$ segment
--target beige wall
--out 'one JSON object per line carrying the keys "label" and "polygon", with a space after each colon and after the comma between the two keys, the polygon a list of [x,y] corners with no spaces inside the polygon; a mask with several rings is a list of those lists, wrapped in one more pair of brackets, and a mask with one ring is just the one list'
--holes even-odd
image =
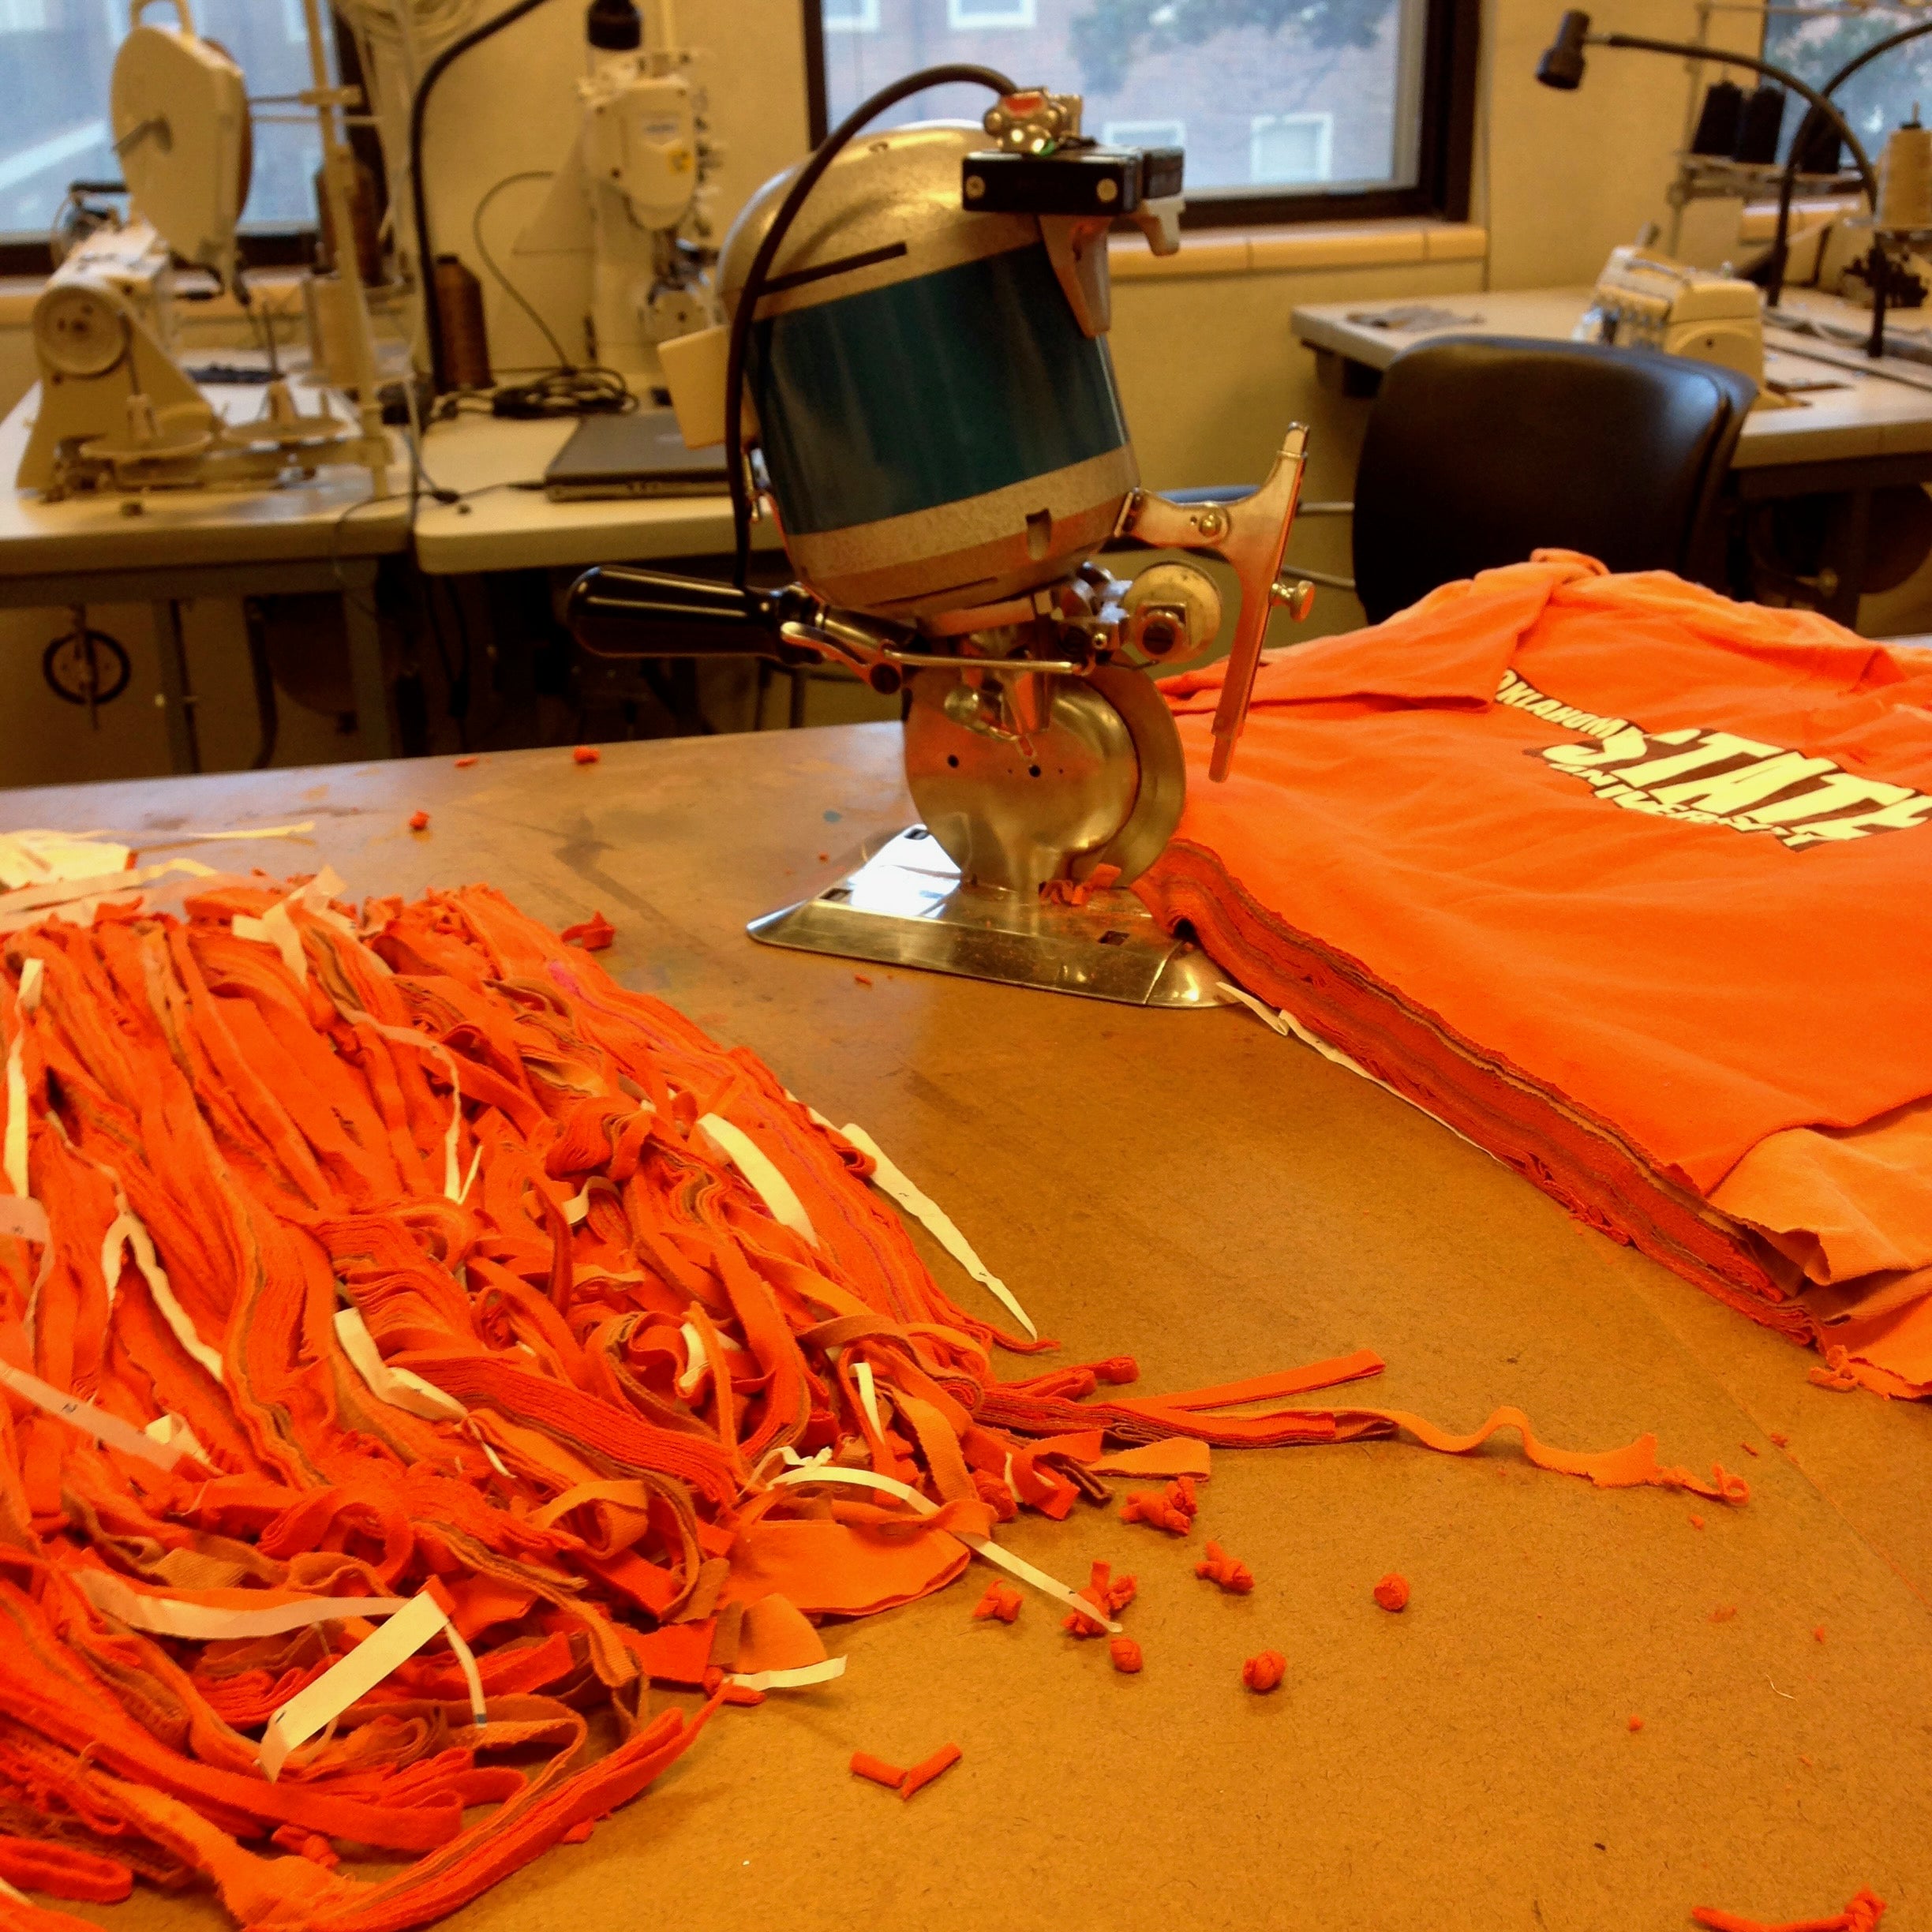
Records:
{"label": "beige wall", "polygon": [[[1692,80],[1687,63],[1654,53],[1591,50],[1583,86],[1570,94],[1545,88],[1533,78],[1537,55],[1548,44],[1563,9],[1561,0],[1486,0],[1484,51],[1485,219],[1490,230],[1489,286],[1503,289],[1591,283],[1612,245],[1634,240],[1644,222],[1667,220],[1664,193],[1683,137]],[[1688,0],[1623,0],[1593,14],[1597,28],[1679,41],[1692,37],[1695,17]],[[1747,51],[1755,47],[1756,18],[1721,13],[1713,17],[1712,40]]]}

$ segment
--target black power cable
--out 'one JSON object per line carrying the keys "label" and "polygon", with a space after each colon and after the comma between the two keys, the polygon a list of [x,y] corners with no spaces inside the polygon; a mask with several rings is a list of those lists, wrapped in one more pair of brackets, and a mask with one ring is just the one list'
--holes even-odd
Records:
{"label": "black power cable", "polygon": [[[801,167],[752,258],[732,320],[725,380],[725,462],[734,521],[735,582],[741,590],[747,585],[750,545],[751,498],[746,476],[741,420],[747,350],[756,311],[777,254],[808,195],[840,152],[878,114],[913,94],[935,86],[958,84],[983,85],[1002,97],[1018,92],[1014,82],[995,69],[971,64],[948,64],[927,69],[902,77],[869,97],[826,137]],[[541,0],[525,0],[526,7]]]}
{"label": "black power cable", "polygon": [[410,130],[410,186],[416,238],[417,274],[430,360],[432,392],[439,396],[449,388],[441,332],[440,305],[433,271],[435,256],[430,240],[422,161],[426,110],[431,93],[444,72],[463,54],[536,9],[545,0],[515,0],[515,3],[449,45],[430,63],[417,88],[411,103]]}

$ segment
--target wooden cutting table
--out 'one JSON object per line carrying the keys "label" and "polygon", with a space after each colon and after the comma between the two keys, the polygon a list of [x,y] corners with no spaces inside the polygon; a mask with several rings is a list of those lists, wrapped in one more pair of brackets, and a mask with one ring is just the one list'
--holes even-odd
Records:
{"label": "wooden cutting table", "polygon": [[[1863,1884],[1894,1903],[1884,1932],[1932,1927],[1931,1413],[1808,1385],[1807,1355],[1565,1215],[1520,1178],[1411,1108],[1235,1009],[1157,1013],[884,969],[761,949],[744,921],[831,879],[872,839],[908,822],[893,726],[615,746],[582,769],[565,751],[259,773],[9,795],[0,826],[170,830],[313,819],[312,841],[206,851],[211,863],[338,868],[357,893],[406,893],[485,879],[553,924],[603,911],[618,927],[610,968],[763,1058],[834,1121],[857,1121],[952,1214],[1072,1361],[1131,1352],[1151,1394],[1376,1348],[1389,1372],[1337,1397],[1409,1409],[1463,1429],[1512,1403],[1555,1445],[1604,1450],[1653,1429],[1666,1462],[1743,1470],[1754,1492],[1740,1511],[1653,1489],[1608,1492],[1526,1466],[1507,1438],[1461,1459],[1397,1442],[1217,1455],[1196,1533],[1183,1544],[1084,1506],[1064,1525],[1028,1517],[1002,1539],[1068,1580],[1102,1557],[1141,1582],[1127,1620],[1147,1667],[1127,1678],[1035,1597],[1013,1627],[970,1621],[979,1573],[928,1601],[826,1633],[851,1667],[837,1684],[723,1713],[686,1758],[582,1845],[560,1847],[459,1915],[465,1932],[783,1927],[839,1932],[1297,1932],[1305,1927],[1676,1932],[1697,1903],[1781,1921],[1835,1912]],[[965,1761],[909,1805],[846,1773],[856,1747],[906,1764],[950,1739]],[[212,1901],[146,1896],[81,1915],[143,1932],[223,1923]],[[1253,1595],[1229,1598],[1192,1574],[1206,1536],[1252,1564]],[[1267,1646],[1286,1654],[1288,1679],[1267,1698],[1241,1688],[1241,1660]],[[1369,1592],[1392,1569],[1413,1585],[1406,1614],[1383,1613]],[[994,1312],[957,1268],[934,1260],[949,1294]]]}

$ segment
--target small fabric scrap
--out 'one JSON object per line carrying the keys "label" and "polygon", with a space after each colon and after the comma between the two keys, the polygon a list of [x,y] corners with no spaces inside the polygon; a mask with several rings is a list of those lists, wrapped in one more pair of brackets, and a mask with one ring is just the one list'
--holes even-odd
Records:
{"label": "small fabric scrap", "polygon": [[1270,1693],[1278,1687],[1286,1675],[1286,1659],[1281,1653],[1269,1649],[1246,1661],[1242,1668],[1242,1681],[1251,1691],[1259,1694]]}
{"label": "small fabric scrap", "polygon": [[960,1761],[963,1753],[957,1743],[948,1743],[907,1771],[899,1788],[902,1799],[908,1799]]}
{"label": "small fabric scrap", "polygon": [[1709,1907],[1693,1908],[1690,1915],[1694,1923],[1710,1932],[1873,1932],[1886,1910],[1886,1901],[1865,1887],[1838,1913],[1825,1917],[1773,1924]]}
{"label": "small fabric scrap", "polygon": [[1397,1614],[1404,1610],[1410,1601],[1410,1587],[1406,1578],[1397,1573],[1389,1573],[1379,1580],[1373,1590],[1374,1601],[1386,1611]]}
{"label": "small fabric scrap", "polygon": [[904,1769],[893,1765],[872,1754],[861,1751],[854,1753],[850,1761],[849,1769],[852,1774],[893,1790],[900,1790],[908,1775]]}
{"label": "small fabric scrap", "polygon": [[616,936],[616,930],[600,912],[593,912],[590,919],[563,928],[560,935],[566,943],[580,945],[586,951],[595,952],[609,948]]}
{"label": "small fabric scrap", "polygon": [[1018,1619],[1023,1603],[1022,1593],[1018,1589],[996,1582],[990,1586],[972,1612],[974,1620],[996,1619],[1010,1625]]}
{"label": "small fabric scrap", "polygon": [[1228,1556],[1219,1544],[1210,1541],[1206,1546],[1205,1559],[1195,1566],[1196,1577],[1215,1582],[1223,1591],[1236,1594],[1248,1594],[1253,1589],[1255,1580],[1252,1571],[1246,1564]]}

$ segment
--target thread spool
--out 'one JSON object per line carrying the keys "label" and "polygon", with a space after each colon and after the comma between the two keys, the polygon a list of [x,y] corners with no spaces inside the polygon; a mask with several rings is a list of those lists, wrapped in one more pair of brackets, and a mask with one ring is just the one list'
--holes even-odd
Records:
{"label": "thread spool", "polygon": [[1787,103],[1784,90],[1769,82],[1757,88],[1744,101],[1734,158],[1742,163],[1769,166],[1777,158],[1784,115]]}
{"label": "thread spool", "polygon": [[1712,84],[1705,95],[1690,151],[1694,155],[1730,158],[1737,147],[1744,103],[1743,90],[1735,82],[1721,80]]}
{"label": "thread spool", "polygon": [[455,254],[437,256],[434,271],[440,313],[443,354],[447,381],[453,388],[480,389],[492,386],[482,292],[478,280]]}
{"label": "thread spool", "polygon": [[1910,230],[1932,229],[1932,130],[1919,125],[1915,119],[1895,130],[1889,139],[1881,159],[1877,219],[1881,228]]}

